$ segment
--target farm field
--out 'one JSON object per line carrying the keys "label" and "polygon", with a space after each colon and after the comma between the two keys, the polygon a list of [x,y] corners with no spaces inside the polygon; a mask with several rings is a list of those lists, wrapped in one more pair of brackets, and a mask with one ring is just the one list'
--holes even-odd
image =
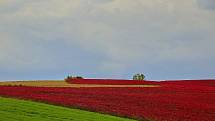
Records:
{"label": "farm field", "polygon": [[[215,118],[215,80],[198,80],[188,81],[190,80],[155,82],[150,82],[142,81],[131,83],[132,81],[122,83],[121,81],[112,80],[114,84],[112,85],[121,85],[125,86],[125,87],[83,87],[76,88],[72,87],[44,87],[22,86],[0,86],[0,96],[12,97],[37,101],[51,104],[60,105],[68,107],[77,108],[119,116],[133,118],[139,120],[167,121],[213,121]],[[111,85],[108,81],[104,82],[100,80],[76,80],[75,84],[80,84],[84,83],[86,85],[96,84],[97,85]],[[144,85],[146,84],[157,85],[153,87],[127,87],[127,85]]]}
{"label": "farm field", "polygon": [[71,83],[71,84],[66,82],[63,80],[57,80],[53,81],[47,80],[41,81],[37,80],[39,81],[18,81],[4,82],[0,82],[0,87],[1,85],[4,86],[25,86],[42,87],[71,87],[75,88],[90,87],[155,87],[159,85],[147,84],[131,84],[133,85],[129,84],[125,84],[127,85],[123,84],[123,85],[119,83],[120,84],[113,84],[109,83],[103,84],[97,83],[93,84],[83,83]]}
{"label": "farm field", "polygon": [[122,118],[118,117],[101,114],[92,112],[85,111],[77,109],[72,109],[64,107],[56,106],[40,103],[28,101],[13,99],[0,97],[0,121],[68,121],[72,120],[73,121],[100,121],[101,119],[105,121],[133,121],[130,119]]}
{"label": "farm field", "polygon": [[66,79],[66,83],[67,82],[71,84],[92,84],[107,85],[151,85],[155,86],[160,84],[159,82],[153,81],[148,81],[144,80],[146,81],[130,80],[124,80],[108,79]]}

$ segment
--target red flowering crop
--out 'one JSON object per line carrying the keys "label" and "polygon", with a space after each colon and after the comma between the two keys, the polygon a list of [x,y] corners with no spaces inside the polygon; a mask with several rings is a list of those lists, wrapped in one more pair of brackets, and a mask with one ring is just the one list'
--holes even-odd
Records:
{"label": "red flowering crop", "polygon": [[132,88],[62,88],[40,87],[20,87],[0,86],[0,95],[5,96],[12,97],[16,97],[24,99],[27,99],[65,106],[79,108],[116,115],[129,117],[137,119],[150,119],[158,121],[213,121],[215,118],[215,80],[208,80],[200,81],[177,81],[155,82],[161,85],[160,87],[144,88],[145,87],[137,88],[138,87]]}
{"label": "red flowering crop", "polygon": [[73,84],[98,84],[113,85],[138,85],[153,84],[159,84],[159,82],[154,81],[138,80],[124,80],[108,79],[74,79],[70,78],[72,79],[66,79],[66,82]]}

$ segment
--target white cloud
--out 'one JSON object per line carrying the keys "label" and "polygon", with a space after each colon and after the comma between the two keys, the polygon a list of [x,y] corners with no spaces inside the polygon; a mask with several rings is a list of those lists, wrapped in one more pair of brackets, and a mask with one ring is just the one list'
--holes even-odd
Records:
{"label": "white cloud", "polygon": [[[4,1],[0,1],[0,18],[1,16],[0,25],[1,39],[3,35],[5,39],[0,41],[5,43],[1,45],[1,53],[0,57],[1,61],[0,65],[11,65],[16,59],[16,65],[20,68],[38,64],[43,65],[48,65],[49,61],[43,63],[40,59],[46,57],[52,58],[55,55],[42,46],[35,47],[34,43],[42,43],[44,42],[52,44],[53,40],[57,40],[61,43],[74,44],[87,51],[92,52],[99,53],[105,56],[105,58],[98,68],[102,70],[124,70],[133,63],[141,61],[146,64],[159,61],[180,60],[184,61],[189,60],[194,60],[213,56],[213,47],[215,35],[213,34],[215,30],[215,18],[214,13],[204,11],[198,8],[196,1],[192,0],[189,1],[185,0],[143,0],[87,0],[45,0],[30,1],[24,0],[18,1]],[[31,50],[32,53],[21,54],[27,50]],[[8,55],[16,55],[16,58]]]}

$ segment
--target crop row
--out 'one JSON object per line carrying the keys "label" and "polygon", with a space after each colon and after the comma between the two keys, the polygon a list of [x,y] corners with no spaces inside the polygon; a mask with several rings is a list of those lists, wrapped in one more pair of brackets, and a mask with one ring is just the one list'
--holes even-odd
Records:
{"label": "crop row", "polygon": [[69,107],[73,107],[115,115],[128,117],[138,119],[150,119],[158,121],[211,121],[215,119],[215,86],[214,88],[215,81],[184,81],[178,82],[160,82],[161,87],[145,88],[62,88],[40,87],[21,87],[0,86],[0,95],[4,96],[21,98],[24,99],[28,99],[52,104],[61,105]]}

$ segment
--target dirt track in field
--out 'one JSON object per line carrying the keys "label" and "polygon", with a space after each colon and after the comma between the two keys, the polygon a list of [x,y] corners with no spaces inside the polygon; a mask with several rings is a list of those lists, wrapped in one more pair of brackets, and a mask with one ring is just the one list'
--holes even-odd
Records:
{"label": "dirt track in field", "polygon": [[43,87],[71,87],[75,88],[92,87],[159,87],[156,85],[109,85],[93,84],[70,84],[62,80],[51,81],[49,80],[45,80],[43,81],[18,81],[4,82],[0,82],[0,85],[5,86],[26,86]]}

